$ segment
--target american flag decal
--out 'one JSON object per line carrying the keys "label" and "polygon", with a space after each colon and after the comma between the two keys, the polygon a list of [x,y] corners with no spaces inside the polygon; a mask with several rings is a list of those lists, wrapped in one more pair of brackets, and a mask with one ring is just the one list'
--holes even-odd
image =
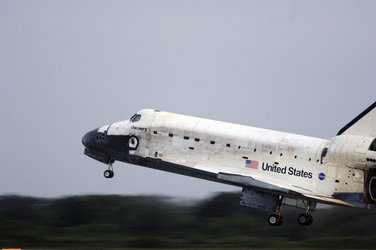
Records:
{"label": "american flag decal", "polygon": [[246,168],[258,169],[258,161],[250,160],[246,160],[245,165]]}

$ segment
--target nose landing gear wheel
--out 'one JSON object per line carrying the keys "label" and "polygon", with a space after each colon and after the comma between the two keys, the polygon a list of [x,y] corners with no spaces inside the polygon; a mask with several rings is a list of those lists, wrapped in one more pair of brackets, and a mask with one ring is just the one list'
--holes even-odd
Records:
{"label": "nose landing gear wheel", "polygon": [[107,169],[104,173],[104,177],[107,178],[112,178],[114,175],[113,167],[112,163],[109,163],[108,166],[108,171]]}
{"label": "nose landing gear wheel", "polygon": [[107,178],[112,178],[114,176],[114,172],[111,170],[106,170],[104,173],[104,177]]}

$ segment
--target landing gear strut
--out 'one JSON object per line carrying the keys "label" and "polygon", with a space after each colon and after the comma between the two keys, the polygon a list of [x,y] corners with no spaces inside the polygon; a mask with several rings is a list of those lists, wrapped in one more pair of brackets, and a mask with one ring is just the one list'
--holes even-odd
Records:
{"label": "landing gear strut", "polygon": [[104,173],[104,177],[107,178],[111,178],[115,175],[114,174],[112,163],[109,163],[108,171],[107,169]]}
{"label": "landing gear strut", "polygon": [[283,196],[279,196],[278,206],[275,213],[273,214],[268,217],[268,223],[272,226],[278,226],[282,225],[283,221],[283,217],[280,212],[280,208],[283,200]]}
{"label": "landing gear strut", "polygon": [[311,214],[311,202],[309,201],[308,203],[307,210],[306,214],[300,214],[298,218],[298,223],[301,225],[308,225],[312,224],[313,220],[313,218]]}

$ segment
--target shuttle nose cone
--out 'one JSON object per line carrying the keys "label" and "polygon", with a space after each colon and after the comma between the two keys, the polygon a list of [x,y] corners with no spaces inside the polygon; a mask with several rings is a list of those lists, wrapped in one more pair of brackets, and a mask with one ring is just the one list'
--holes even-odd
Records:
{"label": "shuttle nose cone", "polygon": [[89,147],[94,145],[96,138],[97,134],[97,130],[99,129],[95,129],[91,131],[86,133],[82,138],[82,144],[86,147],[88,148]]}

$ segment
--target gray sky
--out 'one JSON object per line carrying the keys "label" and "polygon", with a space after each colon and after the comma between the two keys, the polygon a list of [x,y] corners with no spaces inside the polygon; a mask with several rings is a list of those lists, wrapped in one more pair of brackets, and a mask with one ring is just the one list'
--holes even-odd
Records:
{"label": "gray sky", "polygon": [[138,110],[145,108],[155,108],[167,111],[330,139],[348,122],[375,101],[376,83],[376,1],[146,1],[34,1],[0,0],[0,156],[0,194],[18,194],[50,197],[79,194],[158,194],[200,198],[217,191],[230,191],[238,188],[122,163],[115,163],[115,177],[110,181],[103,177],[105,165],[83,155],[82,136],[85,132],[105,124],[127,119]]}

